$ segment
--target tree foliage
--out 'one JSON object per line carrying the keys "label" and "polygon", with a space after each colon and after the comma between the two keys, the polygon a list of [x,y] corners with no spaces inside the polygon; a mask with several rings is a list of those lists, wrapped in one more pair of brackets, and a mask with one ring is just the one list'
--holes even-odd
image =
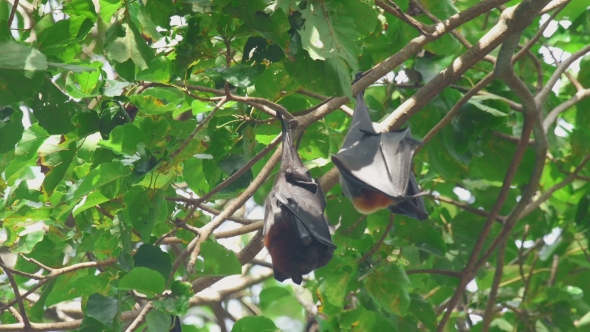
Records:
{"label": "tree foliage", "polygon": [[[590,56],[590,13],[584,0],[419,0],[275,0],[96,0],[9,1],[0,4],[0,218],[3,228],[0,289],[0,330],[163,331],[171,326],[170,315],[184,316],[183,330],[286,331],[590,331],[590,170],[586,166],[590,156]],[[278,170],[280,131],[275,112],[297,118],[300,155],[312,174],[320,178],[328,203],[326,211],[338,247],[331,262],[308,277],[302,287],[275,282],[261,239],[261,207]],[[352,96],[364,90],[371,117],[385,131],[409,126],[423,144],[414,159],[414,169],[425,196],[429,217],[424,223],[383,211],[362,217],[342,194],[330,156],[338,151],[351,119]],[[352,79],[359,70],[365,77],[352,85]]]}

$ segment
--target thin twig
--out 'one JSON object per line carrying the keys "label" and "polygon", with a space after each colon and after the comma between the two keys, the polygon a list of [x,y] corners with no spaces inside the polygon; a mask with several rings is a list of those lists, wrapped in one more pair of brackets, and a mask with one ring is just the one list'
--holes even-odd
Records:
{"label": "thin twig", "polygon": [[150,301],[148,301],[138,316],[137,316],[126,330],[126,332],[132,332],[136,330],[140,325],[145,318],[146,316],[153,307],[153,303]]}
{"label": "thin twig", "polygon": [[[23,297],[20,293],[18,286],[12,274],[8,269],[4,269],[4,273],[5,273],[13,290],[15,298],[18,304],[23,326],[25,331],[31,328],[31,324],[27,315],[26,308],[23,301]],[[6,265],[0,256],[0,263],[3,267]]]}
{"label": "thin twig", "polygon": [[227,101],[225,98],[222,98],[216,105],[212,111],[204,118],[184,141],[180,147],[172,153],[170,154],[169,159],[173,159],[191,142],[194,137],[215,114]]}
{"label": "thin twig", "polygon": [[407,275],[414,274],[436,274],[449,276],[459,278],[461,277],[461,273],[459,272],[447,270],[433,269],[414,269],[412,270],[407,270],[405,271]]}
{"label": "thin twig", "polygon": [[489,331],[489,327],[492,320],[492,315],[493,315],[496,302],[496,298],[503,273],[505,254],[506,246],[507,242],[507,238],[505,238],[498,248],[498,255],[496,264],[496,268],[491,288],[489,293],[487,305],[485,311],[483,318],[482,329],[483,332]]}
{"label": "thin twig", "polygon": [[393,223],[395,215],[392,213],[390,213],[390,218],[388,224],[384,230],[383,229],[383,233],[381,237],[369,251],[363,255],[359,262],[362,262],[374,254],[379,248],[385,239],[389,232],[393,226]]}
{"label": "thin twig", "polygon": [[[446,197],[430,194],[425,196],[427,196],[439,201],[454,205],[464,210],[473,214],[488,218],[491,214],[483,210],[473,207],[466,203],[456,201]],[[495,220],[500,223],[505,223],[505,217],[497,215]]]}
{"label": "thin twig", "polygon": [[225,238],[229,238],[253,232],[262,229],[263,223],[262,219],[261,221],[230,230],[226,231],[215,232],[214,235],[217,239]]}
{"label": "thin twig", "polygon": [[555,255],[554,253],[552,263],[550,276],[547,282],[547,284],[550,288],[551,287],[554,285],[558,266],[559,262],[559,257],[556,253]]}
{"label": "thin twig", "polygon": [[11,30],[13,20],[16,12],[19,5],[19,1],[21,0],[14,0],[9,16],[8,20],[7,25],[8,30]]}
{"label": "thin twig", "polygon": [[375,0],[375,4],[382,9],[388,13],[396,17],[406,23],[410,26],[418,31],[421,35],[428,36],[432,35],[433,28],[423,23],[418,21],[412,17],[408,15],[406,15],[396,3],[390,0],[387,0],[388,4],[381,0]]}

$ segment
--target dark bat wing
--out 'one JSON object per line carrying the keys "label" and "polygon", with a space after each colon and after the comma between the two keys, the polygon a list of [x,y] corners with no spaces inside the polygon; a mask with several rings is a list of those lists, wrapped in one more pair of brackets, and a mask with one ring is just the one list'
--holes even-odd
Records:
{"label": "dark bat wing", "polygon": [[410,177],[412,173],[411,166],[414,151],[419,144],[419,142],[411,138],[409,128],[400,131],[373,135],[365,134],[358,143],[349,148],[342,148],[332,159],[344,178],[351,185],[364,184],[381,192],[388,196],[395,198],[405,197]]}
{"label": "dark bat wing", "polygon": [[323,193],[317,182],[312,180],[316,185],[315,193],[311,192],[305,188],[293,185],[286,188],[287,190],[281,190],[279,195],[284,197],[284,201],[280,199],[278,200],[294,215],[294,227],[303,243],[307,245],[311,242],[311,236],[319,242],[326,246],[335,248],[332,242],[327,222],[324,217],[323,213],[326,203]]}
{"label": "dark bat wing", "polygon": [[[425,207],[423,199],[420,195],[415,197],[405,199],[407,200],[402,201],[395,205],[390,205],[389,209],[394,213],[407,216],[421,221],[428,218],[428,214]],[[407,192],[407,196],[410,197],[419,194],[419,188],[416,180],[414,174],[411,174],[410,178],[410,182],[408,186]]]}

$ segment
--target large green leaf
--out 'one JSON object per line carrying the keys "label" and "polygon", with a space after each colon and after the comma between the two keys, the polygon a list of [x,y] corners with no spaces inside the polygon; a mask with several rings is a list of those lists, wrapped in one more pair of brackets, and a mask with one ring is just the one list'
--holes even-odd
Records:
{"label": "large green leaf", "polygon": [[167,279],[172,269],[171,258],[169,254],[163,251],[158,247],[145,243],[141,246],[140,246],[136,253],[133,257],[135,267],[145,267],[156,271],[160,273],[163,278]]}
{"label": "large green leaf", "polygon": [[141,235],[144,242],[148,242],[155,224],[164,221],[168,213],[166,202],[164,198],[164,192],[161,190],[143,190],[131,198],[125,209],[125,213],[134,227]]}
{"label": "large green leaf", "polygon": [[122,277],[118,284],[118,288],[121,290],[135,290],[141,293],[151,295],[157,294],[164,291],[165,281],[160,273],[151,269],[143,267],[136,267]]}
{"label": "large green leaf", "polygon": [[384,267],[375,270],[363,280],[363,284],[373,299],[384,309],[398,315],[405,316],[410,306],[411,299],[408,292],[410,285],[409,280],[404,270],[398,264],[389,264]]}
{"label": "large green leaf", "polygon": [[128,60],[132,60],[135,65],[141,69],[146,69],[154,57],[154,53],[145,42],[133,21],[126,20],[112,25],[107,31],[105,45],[105,51],[110,58],[119,63],[123,63]]}
{"label": "large green leaf", "polygon": [[99,294],[93,294],[88,298],[87,307],[87,316],[95,319],[100,322],[106,326],[112,326],[114,319],[118,311],[119,305],[117,299],[110,297],[105,297]]}
{"label": "large green leaf", "polygon": [[0,111],[0,117],[3,117],[0,120],[0,153],[4,153],[15,149],[15,145],[20,141],[23,135],[24,129],[22,122],[23,114],[20,110],[16,110],[16,111],[11,108],[6,108]]}
{"label": "large green leaf", "polygon": [[212,241],[206,241],[201,244],[200,254],[204,260],[201,264],[197,264],[196,268],[200,275],[213,276],[226,276],[241,273],[241,265],[236,256],[235,253],[219,244]]}
{"label": "large green leaf", "polygon": [[308,51],[312,59],[317,60],[323,60],[342,57],[354,73],[358,70],[358,58],[361,53],[357,41],[361,36],[356,25],[355,20],[347,10],[344,4],[333,0],[318,2],[309,2],[306,9],[302,10],[303,17],[306,21],[300,32],[303,48]]}
{"label": "large green leaf", "polygon": [[231,331],[234,332],[255,332],[253,331],[262,332],[272,332],[277,331],[277,328],[273,322],[273,321],[265,317],[259,316],[248,316],[250,317],[245,317],[237,321],[234,325]]}
{"label": "large green leaf", "polygon": [[110,162],[108,163],[104,163],[89,172],[84,178],[74,193],[74,199],[77,199],[90,192],[126,176],[130,173],[130,166],[125,166],[119,162]]}
{"label": "large green leaf", "polygon": [[20,43],[9,41],[4,41],[0,40],[0,69],[24,70],[31,71],[42,71],[47,69],[47,58],[39,50],[32,48]]}

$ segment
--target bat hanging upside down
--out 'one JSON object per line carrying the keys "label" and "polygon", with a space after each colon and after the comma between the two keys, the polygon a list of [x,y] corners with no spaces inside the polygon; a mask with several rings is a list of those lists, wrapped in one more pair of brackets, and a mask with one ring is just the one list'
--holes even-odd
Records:
{"label": "bat hanging upside down", "polygon": [[281,165],[272,190],[265,203],[264,234],[264,243],[272,258],[275,279],[282,282],[290,277],[295,284],[301,284],[303,275],[307,274],[315,269],[325,266],[331,259],[336,246],[332,243],[327,221],[324,216],[324,211],[326,204],[323,192],[317,180],[312,178],[307,168],[305,168],[293,144],[289,124],[284,121],[281,115],[277,115],[282,124],[282,158]]}
{"label": "bat hanging upside down", "polygon": [[340,172],[340,181],[343,192],[350,199],[357,210],[364,214],[369,214],[381,209],[388,208],[394,213],[403,215],[420,220],[424,220],[428,217],[418,185],[412,170],[412,161],[415,149],[419,146],[420,142],[412,138],[409,128],[397,131],[385,133],[378,133],[369,117],[368,109],[364,100],[364,92],[357,94],[355,110],[350,128],[342,147],[336,155],[332,156],[332,161]]}

